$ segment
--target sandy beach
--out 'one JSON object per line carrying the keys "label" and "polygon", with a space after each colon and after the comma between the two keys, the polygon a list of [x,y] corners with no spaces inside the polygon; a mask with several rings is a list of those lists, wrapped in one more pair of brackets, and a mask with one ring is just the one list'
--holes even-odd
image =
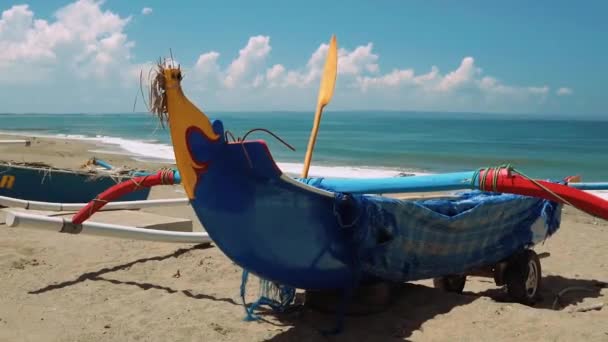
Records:
{"label": "sandy beach", "polygon": [[[239,294],[242,271],[213,245],[171,244],[63,234],[0,226],[0,341],[376,341],[399,340],[428,341],[608,341],[608,223],[567,207],[563,214],[560,232],[536,248],[537,253],[550,253],[550,257],[542,259],[542,301],[531,307],[509,302],[503,290],[487,278],[470,277],[462,295],[450,294],[434,288],[429,280],[402,284],[388,309],[380,313],[347,318],[344,332],[336,336],[322,336],[321,331],[333,327],[335,316],[304,308],[280,315],[264,314],[261,321],[247,322]],[[55,166],[77,168],[92,156],[100,157],[114,165],[154,169],[168,165],[138,162],[125,155],[96,153],[89,152],[100,147],[84,141],[44,138],[34,138],[30,147],[0,147],[1,160],[41,161]],[[195,230],[202,229],[190,208],[183,206],[144,210],[172,217],[192,218]],[[150,198],[184,197],[180,187],[163,186],[153,189]],[[565,294],[554,310],[553,305],[556,294],[570,286],[583,289]],[[575,310],[599,303],[605,304],[601,309],[584,312]],[[255,299],[255,286],[251,280],[248,301]],[[0,135],[0,139],[19,138]],[[0,214],[0,222],[4,223],[4,214]]]}

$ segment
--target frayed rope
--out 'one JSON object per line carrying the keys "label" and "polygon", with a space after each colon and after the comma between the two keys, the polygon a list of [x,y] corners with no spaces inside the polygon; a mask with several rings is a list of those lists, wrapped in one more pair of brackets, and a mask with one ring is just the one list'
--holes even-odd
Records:
{"label": "frayed rope", "polygon": [[242,280],[240,289],[240,293],[246,313],[245,321],[254,321],[260,319],[254,312],[263,305],[270,307],[275,312],[281,313],[286,311],[292,304],[295,298],[295,288],[290,287],[275,283],[265,279],[260,278],[260,290],[258,300],[248,306],[245,299],[247,283],[249,276],[249,272],[244,269],[242,275]]}

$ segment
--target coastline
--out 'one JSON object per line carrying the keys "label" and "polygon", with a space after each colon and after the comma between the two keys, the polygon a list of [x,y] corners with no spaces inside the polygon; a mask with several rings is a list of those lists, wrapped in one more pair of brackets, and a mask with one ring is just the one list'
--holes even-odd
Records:
{"label": "coastline", "polygon": [[[306,310],[280,315],[263,315],[264,321],[246,323],[239,293],[241,269],[235,265],[213,244],[209,247],[72,235],[8,227],[0,225],[0,340],[15,341],[114,341],[118,340],[173,341],[208,340],[237,341],[293,341],[322,339],[321,330],[331,328],[335,321],[335,315]],[[558,233],[536,248],[537,253],[548,252],[552,256],[542,260],[543,276],[542,301],[533,308],[505,301],[504,293],[487,278],[470,277],[463,295],[448,294],[434,288],[430,280],[407,283],[400,288],[393,304],[384,312],[367,316],[346,318],[345,332],[329,339],[336,341],[406,339],[416,341],[492,340],[497,341],[522,340],[572,340],[605,341],[608,336],[607,322],[608,268],[605,248],[608,244],[608,223],[591,217],[571,208],[566,208],[562,217],[562,225]],[[138,162],[125,155],[90,153],[97,146],[88,142],[35,137],[30,147],[20,146],[0,147],[1,159],[45,162],[60,167],[76,168],[94,154],[115,165],[154,169],[164,164]],[[194,230],[202,229],[189,206],[144,209],[157,214],[193,219]],[[176,185],[153,188],[150,198],[184,197],[183,190]],[[554,296],[563,289],[574,286],[585,288],[589,291],[574,291],[562,297],[562,310],[552,310]],[[569,311],[599,302],[605,305],[600,311],[574,312]],[[247,302],[253,301],[257,293],[254,281],[250,281]],[[5,218],[0,210],[0,223]]]}
{"label": "coastline", "polygon": [[[156,168],[171,166],[175,166],[171,146],[158,142],[150,142],[113,137],[86,137],[82,135],[68,135],[64,136],[6,132],[8,131],[0,131],[0,139],[32,139],[32,148],[40,148],[46,144],[63,147],[60,154],[73,154],[68,146],[74,146],[81,153],[85,148],[91,156],[97,155],[111,164],[123,165],[127,164],[142,168]],[[408,175],[424,175],[430,173],[413,170],[399,170],[386,167],[353,166],[327,165],[316,163],[312,165],[309,173],[311,177],[350,177],[354,178],[375,177],[390,177]],[[34,158],[39,154],[49,157],[41,152],[49,152],[49,156],[53,158],[55,150],[43,148],[37,152],[28,150],[21,146],[14,146],[18,149],[4,150],[0,156],[0,160],[8,160],[7,156],[11,157],[15,153],[14,161],[25,156]],[[277,165],[288,175],[297,177],[301,171],[303,163],[277,161]],[[71,166],[59,166],[62,167],[77,167],[76,164]],[[61,163],[66,160],[55,160]],[[25,160],[29,161],[39,161],[37,160]]]}
{"label": "coastline", "polygon": [[88,141],[77,139],[66,139],[59,137],[41,137],[24,134],[12,134],[0,133],[0,139],[25,139],[30,140],[31,146],[12,145],[4,147],[0,145],[0,160],[8,161],[11,160],[23,162],[43,162],[56,167],[77,169],[91,157],[96,156],[105,160],[116,167],[126,165],[136,168],[151,169],[156,169],[162,167],[166,167],[168,163],[159,163],[140,161],[136,160],[131,155],[123,153],[112,153],[112,151],[104,151],[93,141]]}
{"label": "coastline", "polygon": [[[605,171],[608,167],[604,147],[608,142],[605,133],[608,128],[607,121],[578,121],[510,120],[478,116],[474,121],[470,116],[445,113],[439,116],[411,115],[407,113],[386,114],[371,111],[336,114],[325,117],[312,165],[314,176],[339,177],[376,177],[397,176],[400,172],[413,173],[435,173],[469,171],[482,167],[510,163],[530,176],[541,179],[560,180],[568,176],[582,176],[584,181],[591,182],[606,181]],[[126,151],[142,162],[172,162],[173,156],[169,134],[154,117],[140,113],[110,113],[95,115],[64,115],[60,114],[10,115],[4,117],[1,133],[64,138],[104,144],[103,150]],[[266,140],[274,158],[283,170],[296,175],[300,173],[310,133],[310,115],[290,115],[283,113],[270,113],[266,115],[250,112],[226,113],[215,113],[235,136],[243,135],[253,127],[262,127],[272,130],[297,150],[292,152],[270,137],[262,134],[251,137]],[[317,172],[316,167],[324,167]]]}

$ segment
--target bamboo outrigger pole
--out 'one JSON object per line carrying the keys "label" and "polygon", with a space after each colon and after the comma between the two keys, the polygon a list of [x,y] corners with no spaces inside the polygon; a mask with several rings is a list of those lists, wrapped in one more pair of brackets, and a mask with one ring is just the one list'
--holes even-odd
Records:
{"label": "bamboo outrigger pole", "polygon": [[31,142],[28,140],[0,140],[0,145],[18,145],[25,146],[27,147],[31,145]]}
{"label": "bamboo outrigger pole", "polygon": [[306,153],[302,175],[303,179],[307,177],[310,166],[313,151],[319,127],[323,109],[330,101],[333,95],[336,81],[338,56],[337,49],[337,44],[335,35],[333,35],[331,39],[323,74],[322,75],[314,121],[308,146]]}
{"label": "bamboo outrigger pole", "polygon": [[6,216],[6,223],[8,227],[19,227],[31,229],[55,231],[65,233],[103,236],[127,239],[165,242],[176,243],[208,243],[212,241],[207,232],[179,232],[157,229],[151,229],[96,222],[85,222],[81,224],[73,224],[70,219],[59,217],[50,217],[22,212],[7,211]]}
{"label": "bamboo outrigger pole", "polygon": [[[85,207],[89,203],[63,203],[51,202],[33,201],[14,198],[4,196],[0,196],[0,206],[28,209],[33,210],[56,211],[78,211]],[[155,199],[149,200],[124,201],[120,202],[111,202],[106,204],[103,208],[103,210],[131,209],[138,209],[163,206],[188,205],[189,203],[189,199],[185,197],[183,198]]]}

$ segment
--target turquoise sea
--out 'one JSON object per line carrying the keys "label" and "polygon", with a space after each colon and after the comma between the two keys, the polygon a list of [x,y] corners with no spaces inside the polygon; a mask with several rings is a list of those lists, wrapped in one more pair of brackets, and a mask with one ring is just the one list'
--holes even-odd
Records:
{"label": "turquoise sea", "polygon": [[[380,176],[395,175],[401,172],[438,172],[471,170],[481,167],[509,163],[533,177],[557,179],[570,175],[582,175],[585,181],[608,180],[608,120],[561,120],[490,114],[389,112],[338,112],[327,111],[323,117],[313,161],[317,174],[331,176]],[[138,158],[172,160],[169,131],[161,127],[154,116],[142,113],[121,114],[0,114],[0,131],[22,134],[96,140],[101,144],[99,149],[128,153]],[[240,112],[236,113],[222,112],[211,115],[224,121],[224,126],[236,136],[243,136],[250,128],[268,128],[295,147],[297,152],[292,152],[261,131],[248,136],[253,139],[261,138],[268,142],[274,157],[286,171],[298,172],[303,159],[314,114],[301,112]]]}

